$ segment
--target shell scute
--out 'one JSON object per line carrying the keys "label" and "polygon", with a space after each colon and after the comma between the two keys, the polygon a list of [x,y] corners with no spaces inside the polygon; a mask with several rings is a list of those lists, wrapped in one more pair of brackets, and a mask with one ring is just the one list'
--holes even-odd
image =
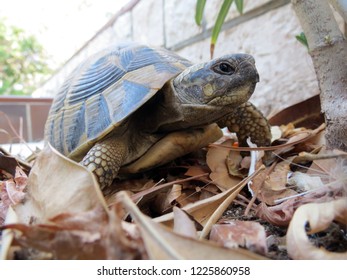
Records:
{"label": "shell scute", "polygon": [[[110,115],[107,102],[102,94],[93,96],[94,98],[89,99],[86,103],[85,120],[87,136],[88,139],[100,134],[106,129],[112,121]],[[74,136],[78,138],[83,135]]]}
{"label": "shell scute", "polygon": [[101,51],[88,59],[74,70],[59,90],[53,102],[45,128],[45,138],[59,151],[72,158],[86,152],[97,141],[115,129],[128,117],[148,100],[169,80],[191,65],[190,62],[169,51],[162,49],[155,49],[137,44],[124,44]]}

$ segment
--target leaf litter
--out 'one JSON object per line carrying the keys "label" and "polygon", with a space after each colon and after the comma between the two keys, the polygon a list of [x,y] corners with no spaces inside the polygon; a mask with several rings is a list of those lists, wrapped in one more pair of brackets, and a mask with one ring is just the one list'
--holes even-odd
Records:
{"label": "leaf litter", "polygon": [[[197,152],[179,158],[167,165],[130,177],[117,178],[112,187],[101,192],[95,179],[88,170],[63,156],[49,146],[40,153],[32,167],[8,154],[0,153],[0,194],[1,258],[6,259],[267,259],[346,259],[347,243],[346,227],[347,223],[347,156],[343,151],[326,151],[324,144],[324,126],[318,110],[304,102],[284,110],[270,118],[273,134],[272,147],[238,147],[234,134],[226,134],[217,142]],[[261,157],[253,155],[256,149],[271,155],[271,160],[264,167]],[[313,117],[316,124],[313,128],[308,125]],[[307,103],[317,102],[310,99]]]}

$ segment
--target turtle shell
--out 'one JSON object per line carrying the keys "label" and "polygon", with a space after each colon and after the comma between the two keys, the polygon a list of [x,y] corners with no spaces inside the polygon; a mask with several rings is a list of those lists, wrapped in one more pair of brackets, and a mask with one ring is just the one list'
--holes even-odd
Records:
{"label": "turtle shell", "polygon": [[169,80],[191,65],[189,61],[165,49],[157,49],[134,43],[112,46],[92,56],[75,69],[62,86],[54,98],[45,127],[45,139],[60,152],[72,158],[77,158],[82,156],[99,140],[121,125],[124,121],[128,117],[153,96]]}

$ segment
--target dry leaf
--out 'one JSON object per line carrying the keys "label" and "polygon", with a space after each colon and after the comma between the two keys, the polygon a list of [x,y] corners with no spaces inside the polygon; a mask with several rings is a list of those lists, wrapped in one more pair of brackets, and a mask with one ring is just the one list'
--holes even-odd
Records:
{"label": "dry leaf", "polygon": [[174,224],[173,231],[178,234],[188,237],[197,239],[197,233],[194,222],[192,221],[184,211],[177,207],[173,207],[174,220]]}
{"label": "dry leaf", "polygon": [[342,155],[346,156],[347,153],[337,150],[331,151],[327,151],[324,147],[316,156],[323,156],[329,154],[335,154],[337,158],[318,159],[314,160],[307,173],[312,176],[319,176],[325,185],[329,185],[335,188],[339,188],[341,189],[347,186],[347,162],[346,158],[341,158],[337,156]]}
{"label": "dry leaf", "polygon": [[286,187],[287,179],[289,171],[290,173],[289,161],[284,161],[277,164],[276,165],[273,171],[269,174],[265,180],[263,185],[259,192],[258,199],[264,202],[269,205],[274,205],[276,200],[284,197],[288,197],[297,194],[295,191]]}
{"label": "dry leaf", "polygon": [[233,248],[244,247],[252,251],[263,255],[267,253],[266,236],[265,230],[263,226],[256,222],[250,221],[228,220],[224,220],[219,223],[214,225],[211,230],[210,236],[210,240],[216,241],[217,243],[221,244],[225,247],[229,248]]}
{"label": "dry leaf", "polygon": [[2,225],[6,217],[8,208],[12,206],[16,205],[22,202],[25,197],[25,193],[24,191],[27,185],[28,177],[17,165],[14,170],[14,178],[8,179],[0,182],[0,225]]}
{"label": "dry leaf", "polygon": [[125,192],[119,192],[119,198],[140,228],[145,245],[150,259],[229,259],[235,259],[239,260],[244,259],[265,259],[261,256],[243,249],[227,249],[219,247],[208,241],[200,241],[182,236],[173,232],[169,229],[155,222],[142,214]]}
{"label": "dry leaf", "polygon": [[301,133],[299,132],[306,132],[307,130],[307,129],[303,127],[295,128],[295,126],[294,124],[290,122],[291,123],[284,124],[279,127],[282,133],[282,137],[285,138],[290,138],[296,135]]}
{"label": "dry leaf", "polygon": [[171,212],[172,206],[173,206],[175,201],[182,195],[182,185],[177,184],[173,184],[173,186],[166,192],[161,193],[157,195],[152,205],[151,204],[151,209],[157,213],[166,213],[170,210]]}
{"label": "dry leaf", "polygon": [[[323,183],[321,187],[292,197],[288,197],[288,199],[279,205],[268,207],[263,203],[257,206],[256,215],[261,218],[268,221],[273,224],[283,226],[288,225],[295,211],[299,206],[309,203],[321,203],[328,202],[337,197],[341,197],[341,194],[347,193],[343,190],[347,184],[347,161],[342,159],[327,159],[323,160],[315,160],[307,172],[307,176],[312,176],[319,177]],[[326,150],[322,149],[319,154],[324,156]]]}
{"label": "dry leaf", "polygon": [[292,132],[290,132],[290,137],[286,143],[278,146],[274,146],[275,149],[276,147],[276,154],[279,155],[284,154],[292,150],[293,150],[294,146],[299,144],[309,142],[307,141],[311,140],[321,133],[325,128],[325,123],[324,123],[317,128],[313,130],[311,130],[303,128],[296,129]]}
{"label": "dry leaf", "polygon": [[289,200],[284,203],[292,207],[284,207],[284,204],[272,206],[273,207],[268,207],[265,203],[261,202],[261,203],[257,205],[255,213],[255,215],[264,220],[274,225],[281,226],[287,226],[289,223],[295,210],[294,204],[293,200],[289,201],[293,203],[288,202]]}
{"label": "dry leaf", "polygon": [[312,190],[323,187],[324,185],[320,177],[318,176],[310,175],[306,173],[298,172],[294,172],[288,179],[288,184],[289,184],[296,187],[301,191],[307,191]]}
{"label": "dry leaf", "polygon": [[347,198],[344,197],[337,200],[325,203],[313,203],[304,205],[297,209],[289,226],[287,233],[287,249],[290,256],[294,259],[315,259],[319,260],[328,259],[347,259],[347,252],[341,253],[330,252],[322,248],[315,247],[309,240],[307,236],[306,228],[309,227],[309,234],[316,233],[327,228],[333,220],[337,220],[347,226]]}
{"label": "dry leaf", "polygon": [[198,166],[192,165],[194,166],[189,166],[187,170],[184,175],[186,176],[190,176],[191,177],[205,174],[209,172],[209,171],[208,167],[204,166]]}
{"label": "dry leaf", "polygon": [[238,151],[230,151],[228,155],[227,154],[226,162],[228,173],[232,176],[243,178],[244,176],[240,171],[240,166],[242,159],[242,157]]}
{"label": "dry leaf", "polygon": [[305,193],[302,195],[297,195],[289,198],[280,204],[272,206],[268,206],[263,202],[259,204],[256,208],[256,216],[271,223],[271,224],[281,226],[287,226],[291,220],[296,208],[309,203],[321,203],[328,202],[332,200],[336,197],[341,197],[341,190],[328,187],[324,187],[317,190]]}
{"label": "dry leaf", "polygon": [[[216,195],[209,198],[192,203],[182,207],[182,211],[183,210],[194,218],[199,224],[205,225],[207,221],[210,217],[220,205],[231,193],[235,191],[234,188],[224,192]],[[154,219],[156,221],[164,224],[169,227],[173,228],[173,213],[169,213]]]}
{"label": "dry leaf", "polygon": [[278,125],[287,124],[293,122],[296,127],[301,127],[314,128],[325,122],[324,121],[324,117],[321,111],[321,107],[319,95],[315,95],[315,96],[293,105],[284,109],[279,112],[268,117],[270,125]]}
{"label": "dry leaf", "polygon": [[[113,205],[117,199],[117,192],[120,190],[124,190],[129,192],[130,193],[138,193],[144,191],[146,191],[152,188],[157,185],[153,180],[150,180],[146,178],[142,178],[140,179],[129,179],[117,181],[111,185],[111,186],[104,189],[103,190],[103,194],[107,204],[109,206]],[[141,197],[137,200],[142,202],[140,203],[144,203],[147,199],[147,197]]]}
{"label": "dry leaf", "polygon": [[[225,148],[216,146],[209,147],[206,157],[206,162],[209,167],[211,171],[210,177],[212,181],[224,190],[229,189],[238,184],[241,180],[239,177],[231,176],[227,167],[226,161],[231,151]],[[223,145],[231,145],[231,140],[229,140],[225,142],[224,141]]]}
{"label": "dry leaf", "polygon": [[160,182],[154,186],[149,189],[147,189],[133,195],[132,198],[135,202],[136,201],[140,198],[144,198],[145,199],[148,195],[149,199],[151,199],[157,195],[157,194],[167,190],[168,189],[172,187],[172,185],[177,184],[183,184],[192,180],[197,180],[204,177],[208,175],[207,173],[205,174],[201,174],[196,176],[183,179],[179,179],[174,181],[162,184],[158,184],[162,182]]}
{"label": "dry leaf", "polygon": [[272,134],[271,143],[272,143],[277,140],[279,140],[282,136],[282,131],[280,127],[278,126],[271,126],[271,136]]}
{"label": "dry leaf", "polygon": [[[44,224],[29,225],[21,224],[10,224],[3,227],[8,230],[11,229],[16,231],[15,239],[16,243],[21,245],[22,249],[31,248],[46,252],[54,259],[132,259],[141,257],[143,250],[141,241],[129,237],[122,227],[122,222],[120,218],[120,214],[115,211],[106,212],[103,208],[99,207],[88,211],[71,214],[69,213],[61,214],[51,219]],[[30,258],[36,258],[33,254]]]}
{"label": "dry leaf", "polygon": [[[13,258],[9,254],[11,246],[14,236],[14,232],[11,230],[3,230],[1,233],[1,237],[0,256],[0,260],[11,259]],[[4,222],[5,224],[16,223],[18,222],[17,217],[11,206],[8,209],[6,217]]]}
{"label": "dry leaf", "polygon": [[37,158],[29,176],[28,189],[26,200],[23,204],[17,205],[14,209],[19,217],[19,222],[26,223],[33,219],[37,222],[43,222],[64,212],[73,213],[77,213],[89,210],[101,205],[107,210],[107,207],[95,178],[87,169],[75,162],[65,157],[49,146],[46,147]]}
{"label": "dry leaf", "polygon": [[[218,220],[226,208],[230,205],[232,201],[247,183],[262,170],[260,169],[250,177],[246,178],[233,188],[207,199],[199,201],[195,203],[190,204],[182,208],[185,212],[192,216],[197,222],[204,226],[204,230],[201,234],[201,239],[208,234],[212,225]],[[164,224],[169,227],[173,228],[173,215],[174,214],[170,213],[154,219],[156,221]]]}

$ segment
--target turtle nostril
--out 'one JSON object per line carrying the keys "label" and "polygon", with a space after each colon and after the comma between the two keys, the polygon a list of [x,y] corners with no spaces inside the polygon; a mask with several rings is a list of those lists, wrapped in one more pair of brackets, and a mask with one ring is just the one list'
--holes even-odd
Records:
{"label": "turtle nostril", "polygon": [[259,74],[257,72],[256,74],[256,82],[259,82],[260,80]]}

